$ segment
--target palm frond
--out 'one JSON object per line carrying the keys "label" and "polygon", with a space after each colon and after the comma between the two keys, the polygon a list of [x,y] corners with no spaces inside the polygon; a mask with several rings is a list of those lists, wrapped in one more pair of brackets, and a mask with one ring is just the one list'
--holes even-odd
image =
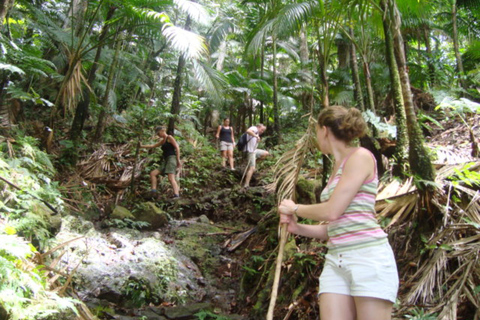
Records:
{"label": "palm frond", "polygon": [[289,4],[282,8],[279,12],[276,19],[275,28],[279,36],[287,36],[292,35],[296,32],[300,30],[301,26],[308,21],[310,17],[314,15],[319,13],[318,9],[318,5],[314,0],[309,2],[295,3]]}
{"label": "palm frond", "polygon": [[287,53],[287,55],[295,61],[299,61],[300,59],[300,57],[298,53],[299,50],[298,49],[292,42],[288,41],[278,41],[277,44],[278,47]]}
{"label": "palm frond", "polygon": [[216,100],[220,101],[222,97],[222,91],[227,86],[227,82],[223,74],[218,71],[207,64],[201,61],[197,60],[193,60],[194,74],[195,79],[199,82],[201,87],[205,90]]}
{"label": "palm frond", "polygon": [[208,55],[208,50],[205,41],[203,37],[193,32],[171,25],[166,25],[162,32],[167,39],[171,44],[173,48],[180,52],[190,59],[197,59],[204,55]]}
{"label": "palm frond", "polygon": [[12,73],[25,74],[25,72],[21,69],[16,66],[9,64],[0,63],[0,70],[4,70],[8,71]]}
{"label": "palm frond", "polygon": [[208,38],[211,52],[216,52],[222,42],[223,41],[224,41],[228,34],[232,33],[235,29],[235,25],[232,20],[233,19],[224,19],[210,30]]}
{"label": "palm frond", "polygon": [[211,20],[210,16],[208,12],[203,5],[200,4],[193,1],[183,0],[174,0],[174,2],[181,11],[185,13],[194,21],[203,25],[207,25],[210,24]]}
{"label": "palm frond", "polygon": [[316,137],[315,133],[316,129],[316,120],[310,115],[306,132],[297,142],[294,148],[284,153],[277,162],[274,167],[274,182],[269,187],[269,189],[276,190],[277,198],[277,202],[279,203],[284,199],[290,199],[294,198],[294,192],[302,164],[307,154],[311,150],[316,149]]}

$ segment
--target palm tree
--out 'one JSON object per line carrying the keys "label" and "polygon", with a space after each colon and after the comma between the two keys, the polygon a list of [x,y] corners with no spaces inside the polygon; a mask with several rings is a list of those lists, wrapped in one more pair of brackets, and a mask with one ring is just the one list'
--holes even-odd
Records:
{"label": "palm tree", "polygon": [[401,20],[399,12],[396,5],[395,0],[387,0],[386,7],[387,11],[386,14],[391,20],[391,29],[393,37],[395,56],[402,86],[402,91],[407,123],[407,131],[409,139],[409,163],[413,175],[417,176],[420,180],[427,181],[434,181],[435,175],[430,156],[424,144],[423,136],[415,114],[415,112],[406,61],[403,38],[401,32]]}

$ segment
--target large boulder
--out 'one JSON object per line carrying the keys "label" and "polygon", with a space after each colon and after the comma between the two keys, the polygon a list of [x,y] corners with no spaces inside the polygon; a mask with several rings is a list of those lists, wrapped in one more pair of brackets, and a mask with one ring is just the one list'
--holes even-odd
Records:
{"label": "large boulder", "polygon": [[134,215],[135,213],[135,220],[140,221],[148,222],[150,226],[143,229],[149,230],[153,230],[158,229],[164,227],[168,224],[169,218],[168,214],[161,209],[156,206],[154,202],[146,202],[141,205],[139,209],[135,210]]}
{"label": "large boulder", "polygon": [[135,219],[135,217],[127,208],[120,206],[117,205],[114,209],[110,216],[113,219]]}
{"label": "large boulder", "polygon": [[[152,233],[128,229],[115,229],[111,228],[100,232],[95,229],[92,223],[84,220],[80,217],[68,216],[63,219],[62,228],[56,238],[59,244],[66,243],[57,254],[62,254],[58,268],[62,269],[67,268],[67,273],[74,272],[73,285],[84,301],[91,299],[99,299],[126,306],[136,307],[150,303],[200,301],[205,295],[205,290],[201,281],[202,275],[198,267],[188,258],[172,251],[168,245]],[[68,240],[83,237],[75,241],[68,243]]]}

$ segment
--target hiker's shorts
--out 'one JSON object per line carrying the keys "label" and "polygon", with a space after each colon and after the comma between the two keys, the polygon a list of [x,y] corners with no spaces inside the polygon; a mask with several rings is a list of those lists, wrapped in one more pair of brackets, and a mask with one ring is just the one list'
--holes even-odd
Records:
{"label": "hiker's shorts", "polygon": [[248,166],[251,167],[256,167],[256,152],[249,152],[248,155]]}
{"label": "hiker's shorts", "polygon": [[234,146],[232,142],[220,141],[220,150],[222,151],[233,150]]}
{"label": "hiker's shorts", "polygon": [[319,279],[319,295],[323,293],[334,293],[352,296],[371,297],[390,301],[395,303],[399,284],[398,274],[395,260],[393,252],[388,242],[377,246],[358,249],[353,249],[345,252],[331,253],[327,254],[323,271]]}
{"label": "hiker's shorts", "polygon": [[177,163],[176,156],[176,155],[173,155],[169,156],[165,159],[164,160],[163,166],[161,171],[163,175],[170,174],[176,174]]}
{"label": "hiker's shorts", "polygon": [[269,153],[268,151],[261,149],[257,149],[255,150],[256,156],[256,158],[262,158],[268,155]]}

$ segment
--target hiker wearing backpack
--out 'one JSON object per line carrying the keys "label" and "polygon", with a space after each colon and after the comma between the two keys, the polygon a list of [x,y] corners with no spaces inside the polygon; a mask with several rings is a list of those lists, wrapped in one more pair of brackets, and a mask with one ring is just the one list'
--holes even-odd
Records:
{"label": "hiker wearing backpack", "polygon": [[234,133],[233,129],[230,125],[230,121],[227,117],[223,120],[223,124],[218,127],[216,135],[216,139],[220,139],[220,148],[222,159],[222,167],[226,167],[226,163],[227,159],[231,170],[235,170],[234,165],[233,151],[235,143]]}
{"label": "hiker wearing backpack", "polygon": [[250,181],[256,168],[256,162],[257,154],[262,157],[268,156],[268,152],[264,150],[257,149],[258,144],[261,140],[260,135],[262,135],[266,129],[266,126],[262,124],[257,124],[256,126],[252,126],[246,131],[247,137],[247,141],[245,149],[248,153],[248,161],[247,170],[245,178],[245,182],[243,186],[245,188],[249,187]]}

